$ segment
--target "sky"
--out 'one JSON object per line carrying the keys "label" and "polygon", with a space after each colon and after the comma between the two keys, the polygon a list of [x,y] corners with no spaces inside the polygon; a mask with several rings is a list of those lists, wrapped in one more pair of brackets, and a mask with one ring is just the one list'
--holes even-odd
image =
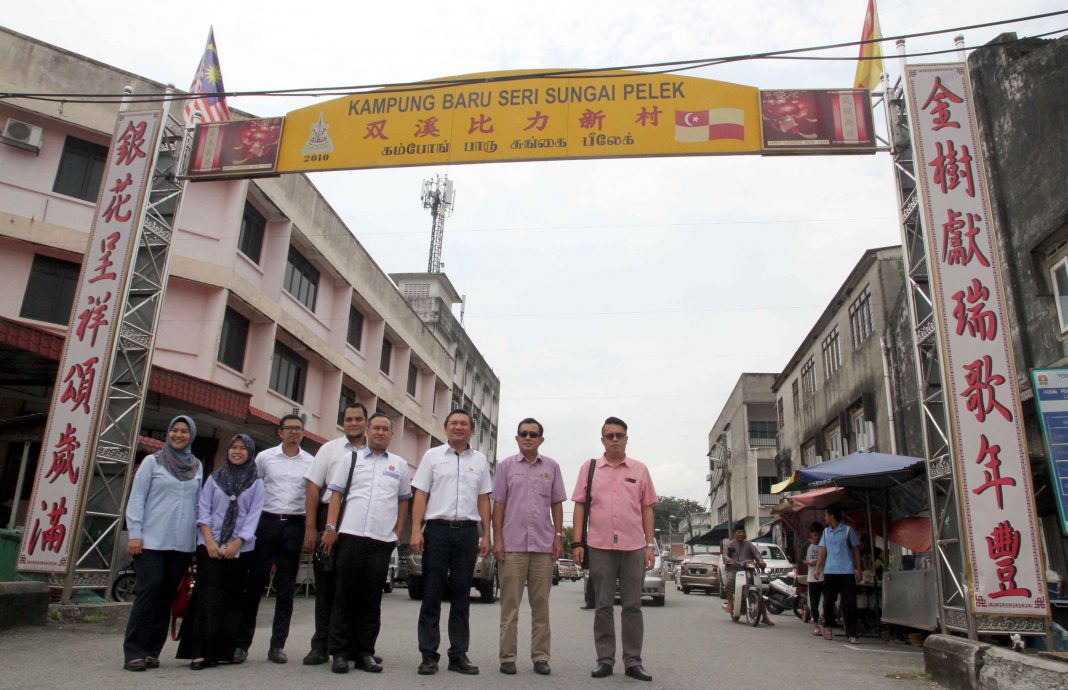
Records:
{"label": "sky", "polygon": [[[569,490],[583,460],[601,454],[600,425],[611,414],[630,424],[628,455],[648,464],[657,492],[707,503],[707,435],[742,372],[780,372],[865,250],[900,243],[889,155],[866,156],[706,157],[514,163],[315,173],[312,180],[385,272],[423,272],[428,258],[431,219],[419,200],[423,179],[447,172],[457,191],[455,214],[445,222],[443,269],[467,301],[463,324],[501,381],[499,458],[515,452],[514,429],[518,420],[531,415],[546,425],[543,452],[559,461]],[[411,81],[491,70],[607,67],[795,48],[859,40],[867,0],[666,2],[595,0],[584,2],[390,2],[246,3],[142,0],[120,14],[99,3],[40,0],[6,6],[0,23],[8,28],[154,80],[188,88],[213,24],[225,85],[231,91]],[[1067,9],[1056,1],[882,0],[878,12],[884,36],[953,28]],[[741,61],[685,74],[764,88],[850,88],[857,63],[850,61]],[[1068,15],[964,31],[967,46],[978,46],[1009,30],[1023,37],[1068,28]],[[261,116],[276,116],[314,103],[310,98],[239,97],[230,106]],[[908,51],[952,49],[954,33],[908,40]],[[902,73],[896,60],[885,63],[893,80]],[[854,47],[824,55],[856,56]],[[914,61],[952,61],[953,54]]]}

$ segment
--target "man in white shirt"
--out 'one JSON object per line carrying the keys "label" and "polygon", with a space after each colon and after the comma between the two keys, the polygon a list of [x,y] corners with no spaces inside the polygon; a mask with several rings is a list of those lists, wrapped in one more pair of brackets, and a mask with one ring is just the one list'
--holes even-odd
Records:
{"label": "man in white shirt", "polygon": [[245,660],[254,636],[258,609],[273,565],[275,569],[273,584],[276,595],[275,611],[267,659],[278,664],[288,661],[283,650],[289,633],[296,577],[299,567],[305,523],[305,476],[314,458],[300,447],[304,432],[303,420],[298,414],[287,414],[280,419],[277,432],[282,444],[260,452],[256,458],[257,473],[264,483],[264,503],[258,527],[249,578],[241,604],[241,616],[233,662],[240,663]]}
{"label": "man in white shirt", "polygon": [[[358,402],[350,402],[343,411],[343,436],[328,442],[320,448],[304,478],[306,482],[306,513],[310,516],[305,525],[304,549],[314,552],[321,542],[326,523],[327,510],[331,494],[328,483],[337,466],[342,465],[347,469],[353,455],[364,447],[367,414],[366,407]],[[311,642],[311,649],[303,660],[303,665],[318,665],[328,661],[328,639],[335,588],[335,576],[332,559],[322,559],[317,552],[312,564],[315,581],[315,630]],[[316,516],[314,523],[310,518],[311,514]]]}
{"label": "man in white shirt", "polygon": [[323,541],[325,550],[337,549],[335,567],[337,585],[331,619],[329,647],[333,657],[332,672],[347,673],[349,669],[350,650],[355,650],[354,666],[368,672],[379,673],[384,669],[374,654],[376,641],[381,627],[381,600],[391,554],[406,523],[408,502],[411,498],[409,466],[405,459],[387,450],[393,436],[391,420],[383,413],[375,413],[368,419],[367,446],[360,452],[354,465],[338,463],[328,485],[332,492]]}
{"label": "man in white shirt", "polygon": [[[488,463],[484,455],[470,447],[469,442],[473,432],[472,419],[467,411],[455,408],[445,419],[447,444],[429,449],[424,455],[411,483],[415,491],[410,546],[413,553],[422,553],[423,595],[418,624],[419,648],[423,659],[417,670],[420,675],[432,675],[438,671],[441,602],[447,583],[451,592],[449,624],[448,670],[471,675],[480,671],[468,658],[470,589],[476,560],[479,554],[485,557],[491,550],[490,511],[491,476]],[[478,529],[480,522],[483,536],[480,541]],[[426,520],[425,530],[421,529],[424,516]]]}

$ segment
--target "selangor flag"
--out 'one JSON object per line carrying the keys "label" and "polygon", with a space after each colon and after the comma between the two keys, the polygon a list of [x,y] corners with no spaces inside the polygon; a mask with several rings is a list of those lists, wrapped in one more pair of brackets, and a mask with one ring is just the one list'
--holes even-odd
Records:
{"label": "selangor flag", "polygon": [[213,34],[213,28],[210,28],[205,51],[190,89],[190,94],[202,94],[202,97],[187,100],[184,110],[186,127],[194,125],[194,113],[200,112],[203,122],[218,122],[230,120],[230,114],[226,104],[220,64]]}
{"label": "selangor flag", "polygon": [[[860,45],[858,63],[855,78],[855,87],[874,90],[879,83],[883,69],[881,49],[881,43],[868,43]],[[869,0],[862,30],[861,42],[882,38],[874,0]]]}
{"label": "selangor flag", "polygon": [[700,111],[675,110],[675,142],[693,143],[722,139],[744,140],[744,110],[735,108],[720,108]]}

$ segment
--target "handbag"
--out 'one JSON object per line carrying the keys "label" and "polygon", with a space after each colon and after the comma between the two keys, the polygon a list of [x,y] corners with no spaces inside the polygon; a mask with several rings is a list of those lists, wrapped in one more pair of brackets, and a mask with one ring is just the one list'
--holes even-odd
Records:
{"label": "handbag", "polygon": [[[314,557],[322,570],[326,572],[331,572],[334,568],[337,550],[337,544],[327,553],[323,552],[323,543],[321,537],[315,546]],[[357,461],[357,452],[352,450],[350,465],[344,493],[341,502],[337,519],[337,528],[341,524],[347,500],[355,465]]]}
{"label": "handbag", "polygon": [[180,637],[179,621],[187,616],[190,609],[196,578],[195,566],[190,565],[180,582],[171,607],[171,622],[170,627],[171,639],[177,641]]}

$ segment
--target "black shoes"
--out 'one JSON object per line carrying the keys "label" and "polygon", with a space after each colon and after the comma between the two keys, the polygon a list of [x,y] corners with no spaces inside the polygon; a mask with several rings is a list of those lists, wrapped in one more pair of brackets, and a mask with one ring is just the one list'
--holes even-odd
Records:
{"label": "black shoes", "polygon": [[613,674],[613,666],[605,663],[599,663],[595,669],[591,671],[591,677],[596,678],[602,678]]}
{"label": "black shoes", "polygon": [[502,662],[500,665],[500,673],[507,675],[516,675],[517,671],[516,662]]}
{"label": "black shoes", "polygon": [[476,675],[479,673],[479,669],[476,665],[472,664],[466,655],[450,659],[447,670],[468,675]]}
{"label": "black shoes", "polygon": [[418,667],[417,672],[420,675],[433,675],[437,673],[438,669],[438,661],[433,657],[424,657],[423,660]]}
{"label": "black shoes", "polygon": [[597,607],[593,605],[583,605],[579,607],[579,608],[583,610],[593,610]]}
{"label": "black shoes", "polygon": [[383,670],[380,660],[375,657],[370,655],[358,656],[355,660],[355,667],[370,673],[381,673]]}
{"label": "black shoes", "polygon": [[533,667],[536,674],[543,675],[548,675],[551,673],[550,664],[546,661],[540,660],[534,662]]}
{"label": "black shoes", "polygon": [[161,666],[158,657],[152,656],[146,656],[144,659],[144,665],[146,669],[157,669]]}
{"label": "black shoes", "polygon": [[235,649],[233,655],[231,663],[234,664],[239,664],[244,663],[247,659],[248,654],[246,650],[240,647]]}
{"label": "black shoes", "polygon": [[625,673],[626,676],[642,681],[652,681],[652,676],[643,667],[642,665],[635,665],[626,668]]}
{"label": "black shoes", "polygon": [[303,659],[303,665],[320,665],[327,662],[329,658],[325,652],[317,649],[312,649],[307,653]]}
{"label": "black shoes", "polygon": [[137,672],[141,672],[145,671],[147,667],[144,659],[136,659],[125,662],[123,667],[125,671]]}
{"label": "black shoes", "polygon": [[288,659],[282,648],[276,647],[269,648],[268,656],[268,660],[274,663],[280,664],[284,664],[288,662]]}
{"label": "black shoes", "polygon": [[331,670],[333,673],[344,674],[349,672],[349,664],[348,660],[345,656],[338,654],[339,655],[334,655]]}

